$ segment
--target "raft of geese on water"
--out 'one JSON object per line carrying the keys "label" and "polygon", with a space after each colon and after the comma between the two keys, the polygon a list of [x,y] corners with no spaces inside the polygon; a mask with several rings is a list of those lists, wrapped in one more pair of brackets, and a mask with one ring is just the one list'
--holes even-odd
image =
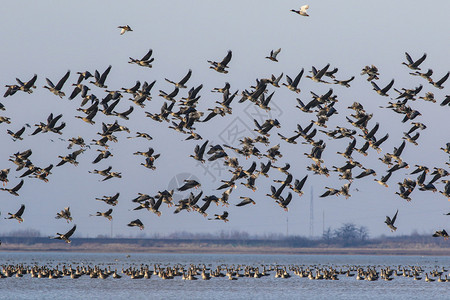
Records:
{"label": "raft of geese on water", "polygon": [[353,277],[357,280],[375,281],[380,280],[390,281],[398,277],[410,278],[414,280],[421,280],[425,277],[424,282],[450,282],[448,270],[443,267],[439,270],[434,269],[426,273],[421,266],[397,266],[397,268],[388,266],[347,266],[341,267],[308,265],[261,265],[257,266],[241,265],[230,265],[222,264],[212,268],[212,265],[198,264],[166,266],[155,264],[151,267],[143,264],[139,267],[134,266],[122,269],[120,273],[116,269],[112,270],[110,266],[103,268],[97,265],[91,266],[87,265],[75,266],[63,264],[53,267],[33,265],[20,265],[1,265],[0,278],[15,277],[19,278],[26,277],[56,279],[65,277],[75,279],[82,277],[105,279],[109,278],[118,279],[123,277],[133,279],[149,279],[156,276],[161,279],[204,280],[209,280],[213,278],[224,278],[230,280],[236,280],[240,278],[256,278],[271,277],[284,279],[294,277],[307,278],[311,280],[339,280],[339,277]]}

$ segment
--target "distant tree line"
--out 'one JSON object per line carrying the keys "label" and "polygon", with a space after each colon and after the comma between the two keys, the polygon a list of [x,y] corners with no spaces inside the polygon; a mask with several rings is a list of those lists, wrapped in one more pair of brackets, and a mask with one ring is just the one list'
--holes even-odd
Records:
{"label": "distant tree line", "polygon": [[[99,235],[94,238],[75,237],[74,240],[78,240],[81,242],[105,242],[112,241],[120,243],[136,243],[144,245],[167,242],[176,244],[179,241],[185,243],[202,241],[206,243],[227,244],[247,246],[297,247],[351,247],[368,246],[377,247],[386,246],[399,247],[417,244],[426,245],[433,245],[441,247],[450,247],[450,242],[440,238],[434,238],[430,235],[421,235],[414,231],[411,235],[395,236],[383,236],[375,238],[370,238],[368,229],[364,226],[358,226],[352,223],[344,223],[339,228],[333,229],[330,227],[324,230],[322,237],[315,237],[311,238],[294,235],[289,236],[279,233],[252,235],[247,232],[235,230],[227,231],[221,231],[214,233],[195,233],[184,231],[176,232],[165,235],[154,233],[150,235],[140,232],[136,235],[131,237],[129,236],[117,235],[112,238],[107,235]],[[31,244],[36,243],[50,243],[56,241],[41,235],[40,231],[33,229],[27,229],[23,230],[17,230],[6,233],[0,233],[0,240],[10,240],[10,242]]]}

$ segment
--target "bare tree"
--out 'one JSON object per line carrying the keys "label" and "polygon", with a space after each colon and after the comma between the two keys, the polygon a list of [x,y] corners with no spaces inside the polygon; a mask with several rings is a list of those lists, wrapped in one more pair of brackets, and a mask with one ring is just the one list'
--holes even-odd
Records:
{"label": "bare tree", "polygon": [[334,230],[334,235],[338,241],[339,240],[345,246],[354,245],[365,241],[369,236],[367,228],[365,226],[357,227],[355,224],[351,223],[345,223],[339,228]]}

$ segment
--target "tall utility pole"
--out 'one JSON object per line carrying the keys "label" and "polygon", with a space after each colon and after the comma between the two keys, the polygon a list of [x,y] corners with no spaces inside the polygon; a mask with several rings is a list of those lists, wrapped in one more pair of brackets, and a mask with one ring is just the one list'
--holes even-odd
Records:
{"label": "tall utility pole", "polygon": [[287,238],[289,233],[288,228],[288,216],[286,216],[286,236]]}
{"label": "tall utility pole", "polygon": [[325,214],[323,209],[323,224],[322,228],[323,226],[323,230],[322,237],[324,235],[325,231]]}
{"label": "tall utility pole", "polygon": [[314,233],[314,214],[313,197],[313,188],[311,185],[310,194],[310,224],[309,233],[310,237],[313,237]]}

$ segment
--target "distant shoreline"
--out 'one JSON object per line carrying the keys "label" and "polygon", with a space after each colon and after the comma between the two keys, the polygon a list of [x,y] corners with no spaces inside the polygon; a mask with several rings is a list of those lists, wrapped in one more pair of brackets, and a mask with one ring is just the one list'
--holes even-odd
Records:
{"label": "distant shoreline", "polygon": [[50,243],[52,244],[2,244],[0,247],[0,252],[64,252],[99,253],[162,253],[185,254],[269,254],[292,255],[396,255],[401,256],[405,255],[422,256],[450,256],[450,248],[429,248],[425,247],[403,248],[387,248],[353,247],[346,248],[332,247],[289,247],[249,246],[217,245],[197,244],[193,243],[173,245],[143,246],[134,244],[112,243],[86,243],[75,245],[62,243],[60,244]]}

